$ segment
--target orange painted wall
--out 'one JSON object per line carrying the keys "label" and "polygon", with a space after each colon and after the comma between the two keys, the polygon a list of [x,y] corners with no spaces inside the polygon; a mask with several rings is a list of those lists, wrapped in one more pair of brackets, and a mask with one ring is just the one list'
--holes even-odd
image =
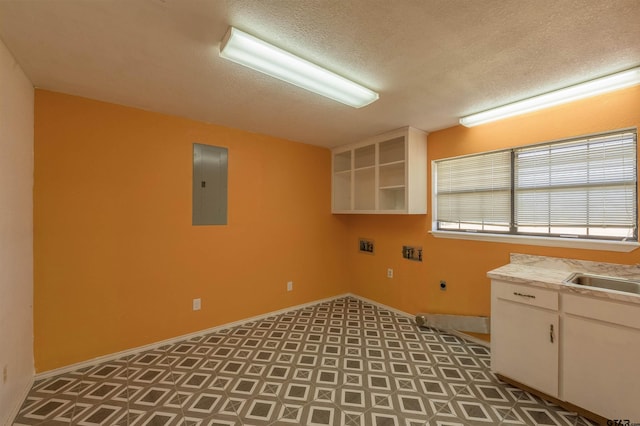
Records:
{"label": "orange painted wall", "polygon": [[[640,263],[640,249],[628,253],[556,248],[435,238],[430,234],[432,215],[423,216],[375,216],[357,215],[349,217],[349,261],[351,272],[351,292],[410,313],[426,312],[477,315],[490,315],[490,281],[486,276],[486,272],[509,262],[509,253],[519,253],[629,264]],[[547,141],[598,132],[640,126],[640,86],[631,88],[534,113],[472,128],[458,126],[428,134],[428,160],[433,160],[455,156]],[[424,246],[424,261],[419,263],[401,259],[402,244]],[[377,252],[373,256],[356,252],[358,237],[374,238]],[[448,291],[441,291],[438,286],[441,279],[448,281]],[[394,268],[394,279],[386,279],[386,268]],[[431,209],[431,192],[429,192],[429,209]]]}
{"label": "orange painted wall", "polygon": [[[37,89],[35,99],[34,250],[34,322],[36,371],[40,372],[349,291],[411,313],[430,312],[488,315],[490,283],[485,272],[508,262],[512,252],[631,264],[640,262],[640,251],[621,253],[441,239],[429,235],[432,215],[410,216],[386,215],[330,215],[330,154],[328,150],[271,137]],[[458,126],[429,134],[427,155],[430,160],[640,125],[640,86],[507,120],[470,129]],[[229,222],[228,226],[191,227],[191,159],[193,142],[229,147]],[[402,244],[423,245],[425,261],[420,264],[401,259]],[[377,250],[374,256],[357,253],[357,237],[374,238]],[[202,297],[203,310],[192,312],[191,299]],[[295,291],[285,292],[285,282],[293,279]],[[441,293],[438,284],[443,278],[450,288]],[[384,277],[389,266],[394,269],[394,279]]]}
{"label": "orange painted wall", "polygon": [[[271,137],[37,89],[35,99],[34,276],[35,365],[40,372],[303,303],[348,292],[346,253],[347,218],[330,215],[330,150]],[[191,227],[192,146],[193,142],[229,147],[228,226]],[[202,311],[191,311],[192,298],[202,297]],[[294,280],[294,292],[286,292],[286,281]]]}

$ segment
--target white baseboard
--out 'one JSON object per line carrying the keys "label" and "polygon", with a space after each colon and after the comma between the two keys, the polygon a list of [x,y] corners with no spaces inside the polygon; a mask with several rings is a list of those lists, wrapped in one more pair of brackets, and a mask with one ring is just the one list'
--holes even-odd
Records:
{"label": "white baseboard", "polygon": [[[98,357],[88,360],[36,374],[34,380],[40,380],[66,373],[79,369],[92,366],[142,352],[155,349],[159,347],[171,344],[212,333],[225,329],[238,326],[295,310],[346,297],[351,297],[395,313],[408,318],[413,319],[414,315],[356,294],[348,293],[289,307],[238,321],[228,323],[207,329],[179,336],[161,341]],[[484,341],[454,330],[448,330],[446,331],[457,336],[488,347],[489,343]]]}
{"label": "white baseboard", "polygon": [[4,425],[9,426],[13,424],[17,416],[22,405],[26,399],[33,385],[34,381],[34,377],[32,375],[27,382],[26,385],[21,393],[20,397],[17,401],[15,405],[7,415]]}
{"label": "white baseboard", "polygon": [[35,380],[40,380],[48,378],[105,362],[112,361],[123,357],[158,348],[159,347],[171,344],[212,333],[225,329],[242,325],[247,323],[264,319],[269,317],[304,308],[318,304],[350,296],[355,297],[348,293],[343,294],[281,309],[249,318],[221,325],[157,342],[106,355],[55,369],[42,372],[35,375]]}
{"label": "white baseboard", "polygon": [[[348,294],[348,296],[362,300],[362,301],[379,307],[390,311],[409,318],[414,320],[415,316],[408,313],[389,306],[375,301],[359,295],[353,294]],[[486,341],[456,330],[442,330],[445,332],[456,336],[472,342],[475,344],[481,345],[490,348],[490,343]]]}
{"label": "white baseboard", "polygon": [[348,296],[358,299],[362,301],[379,307],[380,308],[393,312],[411,319],[415,316],[408,313],[392,307],[362,296],[354,294],[349,293]]}
{"label": "white baseboard", "polygon": [[456,330],[446,330],[451,334],[456,335],[456,336],[472,342],[475,344],[483,346],[490,349],[490,342],[480,339],[460,331]]}

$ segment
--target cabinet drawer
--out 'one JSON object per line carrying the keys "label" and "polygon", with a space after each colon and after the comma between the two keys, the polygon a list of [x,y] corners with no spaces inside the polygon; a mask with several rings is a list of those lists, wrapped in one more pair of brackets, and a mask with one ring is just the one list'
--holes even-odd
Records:
{"label": "cabinet drawer", "polygon": [[640,329],[640,305],[634,305],[618,302],[610,301],[600,298],[594,298],[570,294],[562,294],[563,309],[565,313],[598,320],[621,325],[633,328]]}
{"label": "cabinet drawer", "polygon": [[550,290],[536,287],[492,280],[492,297],[502,299],[553,310],[558,310],[558,292],[554,290]]}

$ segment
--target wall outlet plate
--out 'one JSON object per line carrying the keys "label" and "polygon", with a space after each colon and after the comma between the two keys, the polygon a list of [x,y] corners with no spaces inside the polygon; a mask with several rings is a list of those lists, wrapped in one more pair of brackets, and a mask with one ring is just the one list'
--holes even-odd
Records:
{"label": "wall outlet plate", "polygon": [[393,270],[392,268],[388,268],[387,271],[387,278],[393,278]]}
{"label": "wall outlet plate", "polygon": [[201,309],[201,299],[199,298],[195,298],[197,299],[193,299],[192,306],[193,311],[197,311]]}
{"label": "wall outlet plate", "polygon": [[293,289],[293,281],[288,281],[287,284],[287,291],[292,291]]}

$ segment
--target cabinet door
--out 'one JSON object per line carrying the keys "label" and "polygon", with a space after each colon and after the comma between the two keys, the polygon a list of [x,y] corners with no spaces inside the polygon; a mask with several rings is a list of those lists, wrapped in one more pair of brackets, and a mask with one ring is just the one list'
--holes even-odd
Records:
{"label": "cabinet door", "polygon": [[640,363],[638,359],[640,352],[640,330],[594,320],[566,315],[563,324],[563,399],[571,403],[611,419],[628,419],[632,422],[640,422]]}
{"label": "cabinet door", "polygon": [[558,366],[559,362],[558,341],[558,330],[559,318],[557,312],[496,298],[492,300],[491,334],[492,357],[491,362],[492,370],[496,372],[554,397],[558,397]]}

